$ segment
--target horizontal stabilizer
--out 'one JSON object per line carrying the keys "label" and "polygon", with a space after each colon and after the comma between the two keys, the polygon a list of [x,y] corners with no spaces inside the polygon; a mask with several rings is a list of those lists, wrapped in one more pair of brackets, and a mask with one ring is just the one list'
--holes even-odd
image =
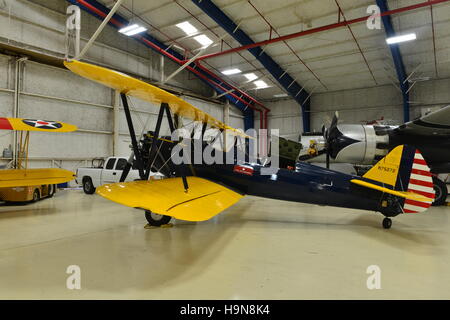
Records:
{"label": "horizontal stabilizer", "polygon": [[12,118],[0,118],[0,129],[3,130],[28,131],[53,132],[71,132],[77,130],[77,126],[61,122],[45,120],[30,119]]}
{"label": "horizontal stabilizer", "polygon": [[423,196],[422,196],[416,193],[407,191],[398,191],[387,188],[361,180],[356,179],[352,179],[351,182],[358,185],[383,192],[386,193],[392,194],[392,195],[416,201],[427,202],[431,203],[434,200]]}
{"label": "horizontal stabilizer", "polygon": [[205,179],[191,176],[187,178],[189,188],[186,193],[183,186],[182,178],[170,178],[153,181],[138,181],[108,184],[97,188],[97,193],[105,198],[130,207],[148,210],[158,214],[170,216],[180,220],[193,221],[201,221],[208,220],[239,201],[243,196],[223,186]]}
{"label": "horizontal stabilizer", "polygon": [[0,187],[8,187],[31,186],[39,185],[58,184],[68,182],[74,179],[75,175],[73,172],[67,170],[56,168],[51,168],[47,169],[16,169],[0,170]]}

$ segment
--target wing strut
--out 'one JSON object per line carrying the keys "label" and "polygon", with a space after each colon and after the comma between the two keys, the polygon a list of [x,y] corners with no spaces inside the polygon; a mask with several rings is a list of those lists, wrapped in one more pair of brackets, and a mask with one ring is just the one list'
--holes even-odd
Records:
{"label": "wing strut", "polygon": [[[178,115],[174,114],[175,121],[175,125],[170,111],[170,110],[167,104],[166,104],[165,108],[168,121],[169,128],[172,134],[176,129],[179,125],[179,119]],[[183,185],[186,193],[188,191],[189,187],[186,176],[186,172],[185,163],[184,165],[182,164],[180,169],[179,172],[182,178]],[[180,139],[179,142],[181,141]]]}
{"label": "wing strut", "polygon": [[[168,104],[166,103],[162,103],[160,107],[156,125],[155,130],[153,134],[153,140],[149,151],[149,155],[150,157],[152,153],[155,148],[156,148],[157,142],[159,138],[161,125],[165,109],[167,112],[168,108]],[[145,174],[145,180],[148,180],[149,178],[153,161],[148,161],[148,163]],[[158,155],[158,151],[156,151],[155,156],[155,160]],[[172,128],[171,131],[172,133]]]}
{"label": "wing strut", "polygon": [[[121,97],[128,126],[132,143],[133,150],[134,156],[136,160],[136,164],[139,171],[139,175],[142,180],[146,179],[145,178],[143,163],[140,151],[138,147],[138,144],[133,124],[126,94],[121,93]],[[121,175],[120,182],[123,182],[131,169],[132,163],[128,162]],[[131,158],[130,156],[130,160],[132,160]]]}

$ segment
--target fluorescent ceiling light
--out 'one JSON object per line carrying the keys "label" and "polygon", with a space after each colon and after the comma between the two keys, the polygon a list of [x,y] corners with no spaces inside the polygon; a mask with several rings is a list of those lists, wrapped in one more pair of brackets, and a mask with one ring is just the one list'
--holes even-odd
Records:
{"label": "fluorescent ceiling light", "polygon": [[258,76],[256,74],[252,73],[248,73],[243,75],[247,78],[248,81],[252,81],[258,78]]}
{"label": "fluorescent ceiling light", "polygon": [[147,30],[147,28],[140,26],[137,24],[133,24],[119,30],[119,32],[124,34],[128,36],[130,36],[143,32]]}
{"label": "fluorescent ceiling light", "polygon": [[210,38],[203,34],[202,35],[196,36],[193,38],[198,42],[204,47],[208,46],[214,42],[210,39]]}
{"label": "fluorescent ceiling light", "polygon": [[195,28],[192,24],[187,21],[183,22],[175,25],[179,28],[184,31],[187,35],[191,35],[196,33],[198,32],[197,28]]}
{"label": "fluorescent ceiling light", "polygon": [[254,84],[255,84],[257,89],[269,88],[267,87],[269,87],[266,82],[262,80],[257,80],[259,81],[255,81]]}
{"label": "fluorescent ceiling light", "polygon": [[284,93],[282,94],[275,94],[274,97],[279,98],[284,97],[288,97],[288,94]]}
{"label": "fluorescent ceiling light", "polygon": [[232,68],[234,69],[229,69],[221,71],[223,73],[221,74],[227,75],[231,75],[241,73],[241,70],[236,68]]}
{"label": "fluorescent ceiling light", "polygon": [[412,33],[410,34],[403,35],[387,38],[386,41],[388,44],[394,44],[409,41],[414,40],[416,39],[416,35],[415,33]]}

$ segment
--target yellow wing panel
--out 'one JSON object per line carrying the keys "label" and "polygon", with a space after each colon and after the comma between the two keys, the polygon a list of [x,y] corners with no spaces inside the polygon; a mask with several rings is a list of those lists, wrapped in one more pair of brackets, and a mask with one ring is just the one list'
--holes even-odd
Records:
{"label": "yellow wing panel", "polygon": [[380,191],[394,195],[400,197],[417,201],[426,202],[431,202],[434,200],[412,192],[406,192],[393,190],[383,187],[364,181],[356,179],[352,179],[351,182],[368,188]]}
{"label": "yellow wing panel", "polygon": [[97,82],[126,94],[143,100],[155,104],[167,103],[174,114],[196,121],[200,121],[208,124],[212,127],[231,131],[238,135],[248,138],[248,136],[233,128],[228,126],[192,105],[176,96],[166,91],[142,81],[119,72],[98,66],[74,60],[70,61],[65,61],[64,64],[69,70],[83,77]]}
{"label": "yellow wing panel", "polygon": [[18,169],[0,170],[0,187],[8,187],[31,186],[35,185],[56,184],[68,182],[74,179],[75,174],[72,172],[67,170],[54,168],[48,169]]}
{"label": "yellow wing panel", "polygon": [[78,128],[74,125],[61,122],[44,120],[33,119],[11,118],[0,118],[0,129],[6,130],[27,131],[55,132],[69,132],[76,131]]}
{"label": "yellow wing panel", "polygon": [[105,198],[130,207],[146,209],[158,214],[167,215],[181,220],[192,221],[203,221],[208,220],[239,201],[243,196],[227,188],[213,182],[197,177],[187,177],[189,188],[187,194],[184,190],[181,178],[171,178],[153,181],[136,181],[103,185],[97,189],[97,193]]}

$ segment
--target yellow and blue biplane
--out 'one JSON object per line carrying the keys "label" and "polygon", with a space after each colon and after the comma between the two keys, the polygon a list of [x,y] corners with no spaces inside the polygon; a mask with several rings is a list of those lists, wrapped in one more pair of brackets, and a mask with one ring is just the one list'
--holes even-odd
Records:
{"label": "yellow and blue biplane", "polygon": [[[293,170],[278,168],[274,174],[266,175],[261,173],[265,166],[262,162],[248,162],[236,159],[233,164],[184,164],[176,165],[171,161],[173,147],[179,143],[194,143],[195,139],[176,141],[160,136],[161,121],[165,113],[171,133],[175,131],[180,117],[203,122],[202,135],[207,125],[235,137],[234,143],[236,148],[238,138],[251,138],[240,131],[230,127],[178,97],[152,85],[118,72],[94,65],[73,60],[65,62],[65,66],[76,74],[119,91],[121,96],[133,146],[134,159],[123,172],[121,179],[123,182],[132,164],[139,168],[141,179],[138,181],[107,184],[96,189],[98,194],[112,201],[134,208],[144,210],[146,218],[150,225],[159,226],[166,224],[173,218],[190,221],[202,221],[210,219],[237,202],[246,195],[250,195],[291,201],[381,212],[385,216],[382,227],[390,228],[392,224],[391,218],[404,213],[415,213],[422,212],[429,208],[434,198],[434,192],[430,171],[419,151],[412,147],[405,145],[398,146],[393,150],[362,177],[345,174],[299,161]],[[135,97],[160,106],[156,128],[150,135],[151,141],[150,146],[144,151],[141,141],[137,141],[128,104],[127,96]],[[150,170],[159,170],[167,176],[165,180],[149,181]],[[201,146],[205,147],[202,137]],[[226,149],[222,155],[226,157]]]}

